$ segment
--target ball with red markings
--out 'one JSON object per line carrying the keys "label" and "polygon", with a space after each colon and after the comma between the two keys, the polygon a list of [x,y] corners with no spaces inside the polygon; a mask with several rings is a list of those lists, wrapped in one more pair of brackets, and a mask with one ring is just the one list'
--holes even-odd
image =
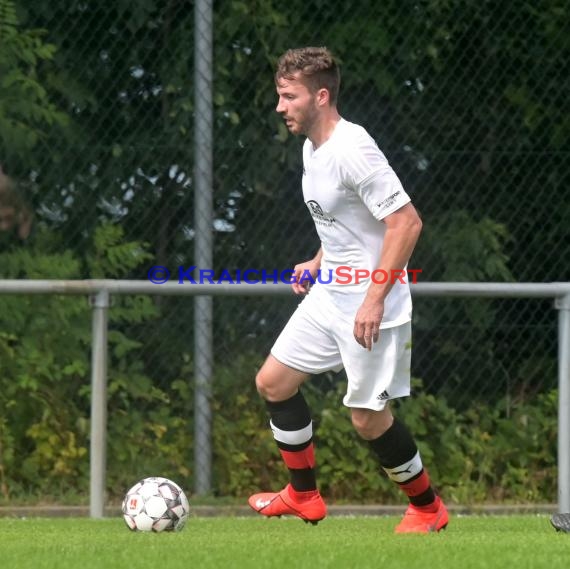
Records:
{"label": "ball with red markings", "polygon": [[163,477],[148,477],[141,480],[128,490],[123,500],[122,507],[123,516],[126,524],[133,531],[161,532],[166,531],[179,531],[184,527],[189,515],[189,502],[182,488],[173,481]]}

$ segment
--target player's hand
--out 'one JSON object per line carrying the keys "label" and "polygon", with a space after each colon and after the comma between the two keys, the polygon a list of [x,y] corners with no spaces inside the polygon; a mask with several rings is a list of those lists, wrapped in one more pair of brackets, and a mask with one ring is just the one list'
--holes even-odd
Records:
{"label": "player's hand", "polygon": [[320,265],[320,263],[314,260],[311,260],[295,265],[291,281],[293,292],[298,295],[302,295],[307,294],[310,288],[316,279]]}
{"label": "player's hand", "polygon": [[382,320],[384,308],[384,302],[364,300],[356,315],[354,325],[354,337],[359,344],[369,351],[371,351],[373,344],[378,341],[380,333],[380,324]]}

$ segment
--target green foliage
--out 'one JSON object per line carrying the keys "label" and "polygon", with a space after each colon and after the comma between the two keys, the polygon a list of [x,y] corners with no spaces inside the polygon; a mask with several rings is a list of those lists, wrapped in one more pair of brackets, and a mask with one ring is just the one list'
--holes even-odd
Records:
{"label": "green foliage", "polygon": [[[505,400],[474,404],[460,414],[444,399],[425,393],[421,381],[415,381],[414,395],[395,404],[395,412],[408,426],[415,436],[424,461],[437,488],[451,503],[470,504],[489,502],[553,502],[556,498],[557,391],[553,390],[534,399],[507,406]],[[217,494],[244,496],[256,490],[276,488],[287,480],[287,475],[272,437],[265,410],[253,386],[253,380],[258,362],[257,358],[242,356],[235,365],[216,376],[214,400],[214,446],[215,486]],[[319,485],[324,494],[334,501],[402,503],[401,493],[382,472],[367,445],[358,437],[351,424],[349,412],[342,404],[344,379],[331,377],[328,386],[308,384],[303,388],[313,414]]]}
{"label": "green foliage", "polygon": [[[570,126],[566,95],[570,75],[562,71],[568,58],[567,9],[557,0],[544,0],[540,5],[429,0],[410,6],[395,0],[353,3],[257,0],[214,3],[215,268],[286,268],[313,253],[318,245],[313,225],[300,196],[300,141],[291,137],[276,114],[272,73],[277,56],[293,44],[328,44],[343,62],[342,115],[365,125],[381,145],[423,216],[425,230],[412,264],[423,269],[421,280],[565,280],[569,267],[558,262],[568,244],[568,162],[563,160]],[[171,267],[192,264],[194,87],[192,79],[194,7],[191,2],[108,0],[92,3],[63,0],[0,0],[0,164],[30,197],[36,214],[51,230],[38,223],[32,245],[0,252],[0,276],[7,278],[144,278],[150,261]],[[423,303],[416,315],[416,363],[427,388],[400,409],[418,433],[433,474],[456,499],[551,499],[553,442],[549,395],[529,400],[535,384],[552,376],[553,361],[545,339],[537,347],[542,356],[521,356],[521,348],[535,338],[499,329],[511,315],[485,299],[456,305]],[[0,458],[0,484],[10,490],[50,491],[85,488],[88,425],[90,309],[83,298],[0,296]],[[109,488],[116,491],[152,469],[191,482],[193,362],[187,354],[193,338],[191,304],[185,299],[116,296],[110,313],[109,412]],[[252,383],[258,355],[263,352],[292,309],[289,300],[269,305],[262,300],[226,303],[216,302],[217,348],[214,428],[216,493],[238,495],[282,481],[284,475]],[[334,499],[396,499],[394,491],[353,431],[337,390],[307,388],[314,407],[323,487]],[[499,397],[480,400],[491,382]],[[510,375],[499,370],[504,360],[514,367]]]}
{"label": "green foliage", "polygon": [[[91,343],[91,311],[86,298],[51,295],[16,296],[0,294],[0,360],[3,366],[0,381],[0,480],[4,494],[27,492],[61,495],[73,488],[78,491],[85,486],[88,473],[88,448],[90,393],[89,385],[90,371],[89,350]],[[40,224],[32,241],[25,246],[0,253],[1,277],[27,279],[77,279],[82,265],[71,251],[60,252],[59,238]],[[127,324],[144,322],[156,317],[157,311],[149,297],[118,299],[116,310],[111,310],[111,326],[117,326],[110,332],[109,345],[117,382],[110,385],[111,392],[119,390],[121,379],[128,375],[147,383],[151,381],[140,372],[139,356],[140,344],[129,339]],[[94,277],[122,275],[148,258],[142,243],[122,243],[123,236],[121,228],[104,225],[98,228],[88,261]],[[139,375],[130,372],[138,367]],[[157,419],[157,424],[162,425],[164,421]]]}
{"label": "green foliage", "polygon": [[508,267],[508,258],[504,251],[509,236],[507,227],[488,217],[477,220],[466,210],[458,209],[443,214],[427,226],[415,256],[421,258],[428,249],[432,252],[434,260],[422,273],[422,280],[430,281],[497,282],[515,280]]}
{"label": "green foliage", "polygon": [[[311,255],[319,247],[313,224],[300,195],[301,141],[291,136],[276,113],[273,71],[277,56],[294,44],[328,44],[341,59],[343,76],[339,110],[347,119],[363,123],[377,139],[423,216],[425,229],[412,263],[423,270],[421,280],[563,280],[567,266],[556,261],[565,252],[570,203],[564,199],[569,171],[563,157],[570,122],[564,97],[569,75],[562,72],[568,48],[563,26],[568,12],[557,0],[545,0],[540,6],[431,0],[410,6],[401,2],[364,0],[353,5],[338,2],[257,0],[214,3],[213,81],[215,268],[286,268]],[[81,259],[81,276],[104,273],[85,257],[102,219],[121,225],[127,242],[147,243],[155,263],[171,267],[192,264],[193,219],[194,53],[194,13],[192,3],[122,0],[85,3],[62,0],[3,1],[6,50],[4,76],[24,74],[35,57],[37,72],[25,75],[47,94],[45,100],[70,116],[62,137],[50,132],[49,143],[9,155],[0,151],[0,161],[11,171],[17,168],[40,216],[58,230],[63,244]],[[463,335],[462,341],[418,342],[417,362],[442,369],[451,355],[473,353],[473,359],[496,367],[496,338],[484,333],[484,325],[509,319],[486,300],[455,308],[427,310],[420,327],[440,330],[454,322],[473,324],[479,328],[474,336]],[[216,322],[216,334],[225,337],[221,358],[230,358],[242,348],[244,325],[252,326],[255,349],[262,352],[268,339],[260,317],[252,317],[250,303],[242,303]],[[168,346],[180,346],[181,330],[187,326],[188,312],[172,308],[168,321],[157,322]],[[38,56],[29,36],[36,29],[46,30]],[[283,302],[273,310],[272,319],[284,321],[290,309]],[[144,279],[143,263],[127,274],[120,268],[120,276]],[[504,357],[518,363],[517,344]],[[430,388],[448,378],[427,378]],[[162,307],[179,307],[172,299],[164,299]],[[37,128],[36,122],[25,120],[25,128]],[[27,105],[30,95],[17,98]],[[171,357],[165,349],[160,362]]]}
{"label": "green foliage", "polygon": [[[44,486],[46,477],[52,478],[50,484],[57,487],[64,478],[75,478],[85,473],[85,426],[85,404],[72,395],[88,374],[89,364],[86,353],[89,345],[89,308],[84,298],[65,298],[57,296],[11,296],[1,295],[0,300],[0,360],[3,364],[0,379],[0,414],[4,421],[2,430],[3,467],[10,492],[35,485]],[[36,246],[0,254],[3,278],[41,278],[49,275],[54,278],[77,278],[80,264],[68,253],[58,254],[51,251],[41,229]]]}
{"label": "green foliage", "polygon": [[316,410],[315,437],[318,477],[323,493],[335,500],[345,500],[352,496],[357,500],[374,500],[389,493],[392,489],[385,476],[380,475],[378,464],[366,445],[356,434],[352,426],[349,410],[343,407],[341,401],[343,394],[340,383],[338,388],[329,391],[323,401],[315,391],[310,398],[312,408]]}
{"label": "green foliage", "polygon": [[107,275],[112,275],[116,278],[124,277],[140,264],[152,258],[152,255],[147,252],[148,244],[137,242],[124,242],[124,229],[119,225],[104,223],[96,228],[93,243],[93,249],[86,255],[89,272],[92,278],[108,279]]}
{"label": "green foliage", "polygon": [[[395,404],[395,412],[414,432],[422,457],[436,486],[448,501],[464,504],[491,502],[553,502],[556,494],[557,391],[550,391],[530,400],[507,405],[507,401],[475,402],[460,414],[446,400],[426,393],[418,380],[413,396]],[[48,363],[43,352],[36,353],[37,364],[28,375],[7,373],[0,380],[3,419],[0,423],[0,480],[6,492],[63,496],[73,490],[86,493],[88,417],[87,361],[68,361],[67,354],[54,353]],[[137,355],[137,347],[122,353],[117,342],[113,351],[109,389],[108,486],[110,499],[119,499],[123,491],[138,478],[155,473],[170,476],[191,489],[193,482],[193,413],[192,364],[188,357],[176,380],[160,388],[145,373]],[[243,497],[261,488],[274,489],[287,482],[287,473],[274,442],[264,404],[255,389],[253,379],[262,359],[246,352],[229,365],[216,369],[212,399],[214,495]],[[360,440],[352,427],[348,410],[341,403],[344,387],[343,377],[327,376],[305,386],[304,391],[313,413],[319,484],[324,494],[336,502],[402,503],[400,491],[383,474],[367,445]],[[0,334],[1,360],[10,363],[9,348],[21,354],[18,335]]]}
{"label": "green foliage", "polygon": [[108,439],[108,488],[110,498],[114,500],[122,498],[124,492],[140,478],[154,475],[167,476],[187,486],[187,481],[191,480],[192,448],[192,426],[189,390],[189,382],[181,379],[164,388],[157,388],[136,363],[120,364],[109,380],[109,416],[113,419],[109,422]]}
{"label": "green foliage", "polygon": [[54,45],[43,41],[45,30],[20,30],[15,4],[10,0],[0,0],[0,158],[8,163],[35,148],[37,144],[45,140],[49,129],[68,126],[68,116],[57,108],[51,100],[40,73],[42,63],[53,60],[56,49]]}
{"label": "green foliage", "polygon": [[231,366],[220,367],[216,374],[212,402],[213,418],[214,475],[218,494],[244,496],[258,488],[269,488],[286,480],[286,474],[280,466],[281,462],[279,454],[275,452],[275,447],[271,431],[268,427],[268,419],[265,412],[265,406],[256,391],[254,381],[255,375],[262,362],[260,358],[253,355],[240,354]]}

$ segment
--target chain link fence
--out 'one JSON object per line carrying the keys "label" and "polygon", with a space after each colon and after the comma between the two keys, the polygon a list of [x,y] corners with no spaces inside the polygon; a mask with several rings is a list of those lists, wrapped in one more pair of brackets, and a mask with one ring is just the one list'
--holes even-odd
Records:
{"label": "chain link fence", "polygon": [[[409,266],[422,269],[421,281],[570,281],[570,223],[570,117],[567,108],[570,19],[566,2],[385,1],[338,2],[322,1],[225,0],[213,3],[213,267],[215,277],[248,269],[280,271],[312,256],[318,248],[317,236],[300,193],[302,141],[289,135],[275,112],[273,70],[277,58],[285,49],[305,45],[327,45],[341,60],[342,82],[339,108],[343,117],[366,126],[390,161],[424,220],[424,233]],[[147,278],[150,267],[165,266],[175,280],[179,269],[195,265],[195,131],[194,64],[196,53],[195,3],[185,0],[37,1],[0,0],[3,53],[0,57],[0,125],[2,278]],[[556,315],[550,300],[416,299],[413,374],[420,389],[446,399],[458,411],[477,401],[505,401],[508,408],[556,387]],[[160,439],[160,428],[184,432],[164,443],[164,455],[177,446],[194,444],[184,422],[194,411],[176,402],[192,400],[194,325],[194,306],[187,296],[119,299],[111,311],[110,420],[128,430],[129,421],[139,420]],[[216,297],[213,308],[214,376],[252,384],[256,369],[295,306],[296,298],[270,297]],[[142,468],[141,453],[110,440],[110,456],[131,461],[133,473]],[[25,252],[42,255],[43,263],[21,260]],[[6,333],[18,334],[6,316],[1,324]],[[68,376],[80,382],[87,371],[76,368]],[[161,402],[172,407],[167,419],[158,409]],[[34,454],[39,439],[31,438],[27,452]],[[86,396],[76,404],[86,411]],[[37,316],[46,308],[34,303]],[[192,478],[191,468],[178,475]]]}

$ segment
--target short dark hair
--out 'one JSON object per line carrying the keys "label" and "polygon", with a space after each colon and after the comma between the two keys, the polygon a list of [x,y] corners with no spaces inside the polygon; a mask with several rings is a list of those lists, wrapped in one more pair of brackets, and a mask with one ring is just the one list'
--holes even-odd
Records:
{"label": "short dark hair", "polygon": [[331,104],[336,104],[340,86],[340,71],[334,56],[326,47],[306,47],[287,50],[279,59],[275,76],[276,83],[280,78],[293,79],[296,73],[300,73],[310,91],[315,92],[319,89],[324,88],[328,90]]}

